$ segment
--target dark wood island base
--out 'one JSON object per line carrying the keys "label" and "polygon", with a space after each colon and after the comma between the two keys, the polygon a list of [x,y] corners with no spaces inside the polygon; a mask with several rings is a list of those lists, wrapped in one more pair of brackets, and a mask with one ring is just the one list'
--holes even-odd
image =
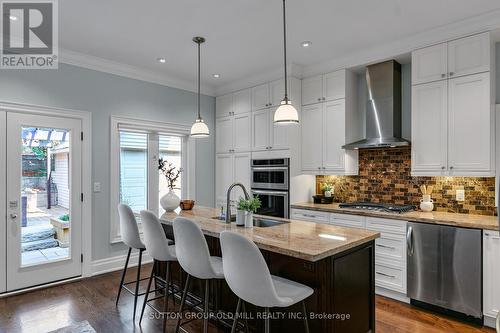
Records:
{"label": "dark wood island base", "polygon": [[[374,239],[341,252],[316,261],[310,261],[266,250],[261,250],[272,274],[305,284],[314,289],[314,294],[306,300],[310,332],[358,333],[375,332],[375,293],[374,278],[375,264]],[[225,281],[214,281],[211,284],[210,302],[212,311],[217,311],[227,319],[220,321],[213,321],[224,331],[230,331],[231,315],[236,310],[237,298],[229,288]],[[271,332],[304,332],[301,303],[293,307],[284,309],[272,309]],[[264,332],[262,316],[265,312],[261,309],[246,303],[246,308],[250,332]],[[176,262],[173,266],[172,278],[177,288],[182,288],[186,275]],[[205,235],[212,256],[222,256],[218,237]],[[193,278],[190,289],[190,296],[199,300],[204,294],[203,285]],[[163,226],[168,237],[174,239],[172,225],[164,223]],[[159,263],[155,268],[162,277],[165,273],[165,265]]]}

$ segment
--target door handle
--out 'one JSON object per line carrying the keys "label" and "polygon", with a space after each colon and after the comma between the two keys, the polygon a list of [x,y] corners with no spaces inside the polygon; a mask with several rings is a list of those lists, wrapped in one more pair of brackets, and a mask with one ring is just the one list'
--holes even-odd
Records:
{"label": "door handle", "polygon": [[17,219],[18,215],[14,213],[11,213],[10,216],[12,219]]}
{"label": "door handle", "polygon": [[411,256],[414,254],[413,239],[413,228],[410,226],[409,225],[407,232],[406,237],[408,254]]}

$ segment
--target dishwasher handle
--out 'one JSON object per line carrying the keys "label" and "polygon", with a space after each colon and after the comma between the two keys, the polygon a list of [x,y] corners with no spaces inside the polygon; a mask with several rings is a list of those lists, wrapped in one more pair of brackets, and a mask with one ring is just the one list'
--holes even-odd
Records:
{"label": "dishwasher handle", "polygon": [[408,226],[407,231],[406,237],[407,247],[407,251],[409,256],[411,256],[414,254],[413,237],[413,230],[412,226]]}

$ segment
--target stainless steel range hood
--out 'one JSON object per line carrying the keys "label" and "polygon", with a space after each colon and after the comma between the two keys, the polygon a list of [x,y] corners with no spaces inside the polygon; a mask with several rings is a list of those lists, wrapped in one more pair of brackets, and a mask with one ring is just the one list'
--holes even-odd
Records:
{"label": "stainless steel range hood", "polygon": [[393,60],[371,65],[366,68],[366,77],[368,92],[368,100],[366,108],[366,132],[365,139],[344,145],[342,148],[347,149],[380,148],[407,146],[410,144],[407,140],[401,138],[401,65]]}

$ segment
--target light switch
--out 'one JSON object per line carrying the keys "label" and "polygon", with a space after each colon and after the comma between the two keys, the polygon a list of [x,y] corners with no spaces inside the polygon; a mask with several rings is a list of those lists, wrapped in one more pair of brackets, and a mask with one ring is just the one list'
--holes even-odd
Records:
{"label": "light switch", "polygon": [[457,189],[456,192],[456,201],[462,202],[465,201],[465,190],[463,189]]}
{"label": "light switch", "polygon": [[94,182],[93,186],[93,190],[96,194],[97,193],[101,192],[101,183],[99,182]]}

